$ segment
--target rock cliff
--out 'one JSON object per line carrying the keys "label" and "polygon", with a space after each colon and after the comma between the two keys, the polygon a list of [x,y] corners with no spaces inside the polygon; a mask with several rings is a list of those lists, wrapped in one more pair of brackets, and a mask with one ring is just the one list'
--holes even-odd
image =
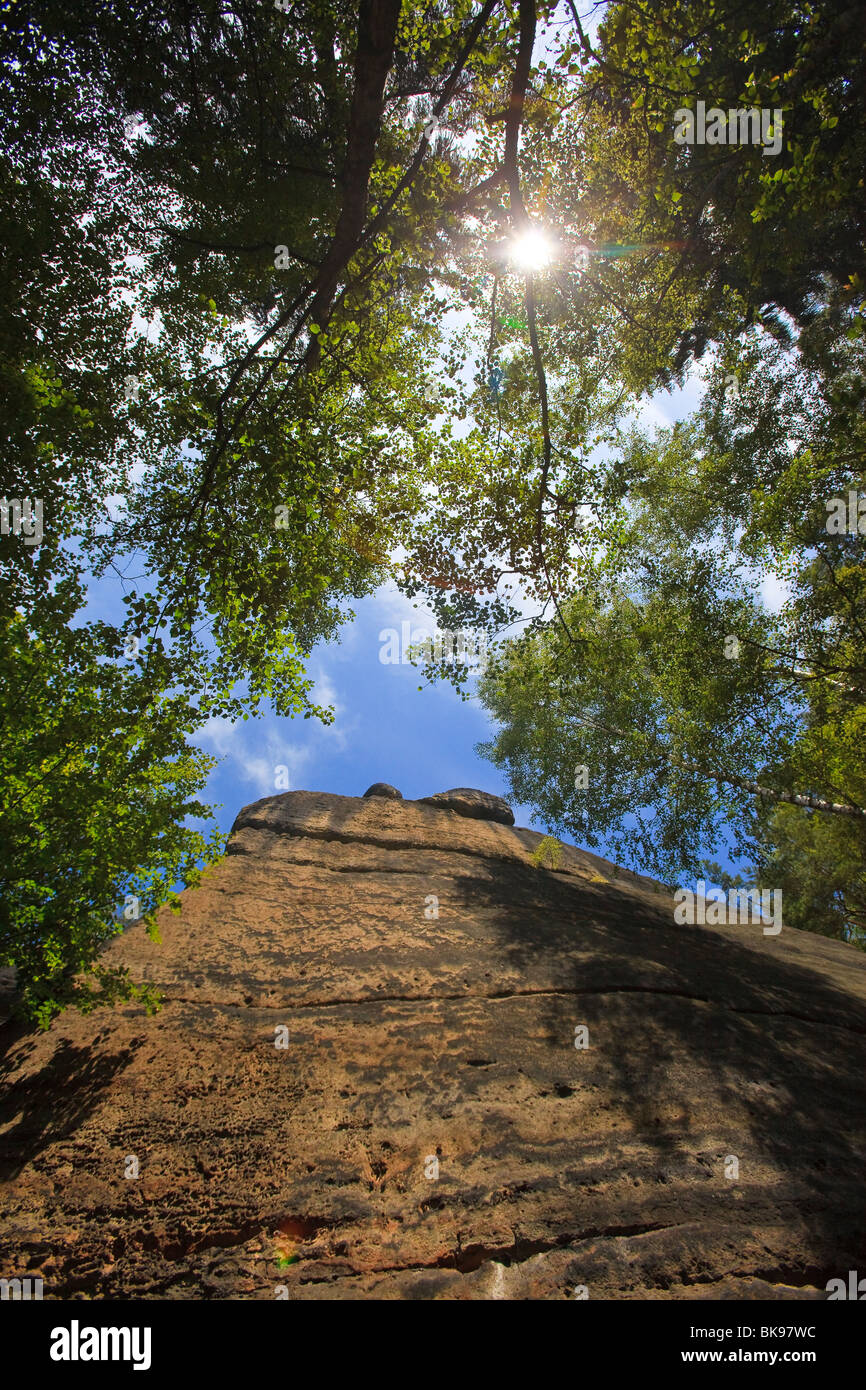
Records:
{"label": "rock cliff", "polygon": [[568,846],[554,869],[532,862],[542,836],[510,825],[497,800],[464,790],[415,803],[374,789],[364,799],[297,791],[257,801],[237,817],[226,855],[183,900],[181,915],[162,912],[160,947],[136,923],[111,945],[106,956],[163,986],[166,1006],[152,1019],[135,1007],[64,1016],[44,1035],[6,1025],[0,1127],[1,1273],[42,1275],[46,1298],[305,1299],[826,1298],[825,1281],[865,1266],[863,1189],[866,957],[845,945],[789,929],[767,937],[758,926],[679,926],[666,889]]}

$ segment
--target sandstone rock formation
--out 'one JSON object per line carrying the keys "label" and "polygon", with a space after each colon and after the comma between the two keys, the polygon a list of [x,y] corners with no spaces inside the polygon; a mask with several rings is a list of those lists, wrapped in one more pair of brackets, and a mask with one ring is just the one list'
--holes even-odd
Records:
{"label": "sandstone rock formation", "polygon": [[785,928],[677,926],[665,889],[568,846],[555,872],[530,862],[541,835],[425,802],[293,792],[260,800],[238,815],[226,856],[183,901],[182,915],[162,914],[159,948],[136,923],[106,953],[164,988],[166,1007],[151,1019],[135,1007],[60,1018],[46,1035],[7,1026],[0,1125],[1,1271],[43,1276],[46,1298],[570,1299],[581,1285],[590,1298],[826,1298],[826,1280],[865,1266],[862,1180],[866,1013],[866,958],[842,944]]}
{"label": "sandstone rock formation", "polygon": [[491,794],[468,788],[457,788],[422,799],[420,804],[428,804],[454,810],[457,814],[473,819],[491,820],[506,825],[514,825],[514,817],[510,808],[502,798]]}

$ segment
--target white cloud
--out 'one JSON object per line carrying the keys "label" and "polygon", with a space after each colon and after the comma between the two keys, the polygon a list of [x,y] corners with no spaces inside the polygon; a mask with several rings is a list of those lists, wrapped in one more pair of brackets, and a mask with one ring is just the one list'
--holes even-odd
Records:
{"label": "white cloud", "polygon": [[[242,780],[254,783],[259,795],[265,796],[276,793],[276,768],[280,765],[270,763],[267,759],[261,758],[241,759],[238,771]],[[291,789],[291,775],[289,775],[289,789]]]}
{"label": "white cloud", "polygon": [[319,672],[315,678],[316,682],[312,694],[315,701],[325,707],[333,706],[336,717],[340,714],[344,708],[339,700],[336,688],[331,679],[320,667]]}
{"label": "white cloud", "polygon": [[[286,790],[298,789],[302,770],[312,757],[312,750],[283,742],[277,737],[268,735],[265,754],[240,753],[235,760],[238,774],[242,780],[253,783],[260,796],[274,795]],[[288,787],[276,785],[278,768],[287,770]]]}
{"label": "white cloud", "polygon": [[[209,744],[215,752],[225,759],[225,770],[242,781],[252,783],[260,796],[274,795],[281,791],[296,789],[303,769],[313,756],[312,749],[283,741],[273,727],[256,730],[251,726],[240,721],[233,723],[227,719],[214,717],[208,720],[200,732],[199,739]],[[289,787],[276,786],[277,768],[287,768]]]}
{"label": "white cloud", "polygon": [[241,731],[242,726],[224,718],[210,717],[199,732],[198,738],[211,743],[215,752],[222,756],[229,754],[232,750],[234,744]]}
{"label": "white cloud", "polygon": [[409,621],[415,628],[426,625],[428,629],[436,622],[432,611],[417,599],[412,599],[399,591],[395,584],[389,582],[378,589],[372,599],[371,606],[375,614],[374,623],[376,627],[377,645],[378,650],[378,632],[381,628],[394,627],[399,631],[401,622]]}
{"label": "white cloud", "polygon": [[329,725],[322,725],[316,720],[312,731],[315,738],[326,740],[340,752],[344,752],[349,746],[349,737],[360,725],[360,715],[346,719],[346,704],[341,700],[340,695],[330,676],[320,663],[313,663],[310,668],[310,673],[316,681],[311,696],[313,701],[325,707],[332,706],[334,711],[334,722]]}
{"label": "white cloud", "polygon": [[784,604],[791,596],[790,586],[783,578],[774,573],[770,573],[761,580],[761,597],[764,604],[771,612],[778,613],[782,608]]}

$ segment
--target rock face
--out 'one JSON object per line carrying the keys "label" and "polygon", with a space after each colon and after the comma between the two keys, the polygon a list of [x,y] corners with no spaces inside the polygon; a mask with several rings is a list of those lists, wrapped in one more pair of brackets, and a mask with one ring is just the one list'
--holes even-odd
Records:
{"label": "rock face", "polygon": [[166,1007],[151,1019],[136,1007],[61,1017],[46,1035],[7,1027],[0,1124],[3,1275],[42,1275],[45,1298],[543,1299],[572,1297],[581,1285],[590,1298],[826,1298],[826,1280],[865,1270],[863,1186],[866,958],[851,947],[792,930],[766,937],[759,926],[678,926],[665,889],[567,846],[555,871],[530,862],[541,836],[488,819],[470,819],[439,803],[294,792],[257,801],[239,814],[226,855],[162,922],[160,947],[135,923],[106,954],[164,987]]}
{"label": "rock face", "polygon": [[504,800],[498,796],[467,788],[457,788],[422,799],[421,804],[428,804],[453,811],[459,815],[472,819],[489,820],[510,826],[514,824],[514,817],[510,808]]}

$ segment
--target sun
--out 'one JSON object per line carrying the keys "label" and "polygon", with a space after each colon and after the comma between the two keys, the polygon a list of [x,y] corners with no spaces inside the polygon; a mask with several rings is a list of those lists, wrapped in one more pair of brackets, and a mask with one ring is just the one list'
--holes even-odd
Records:
{"label": "sun", "polygon": [[520,270],[531,272],[544,269],[550,262],[554,253],[554,248],[548,236],[538,228],[533,227],[517,235],[511,243],[509,254],[512,262]]}

